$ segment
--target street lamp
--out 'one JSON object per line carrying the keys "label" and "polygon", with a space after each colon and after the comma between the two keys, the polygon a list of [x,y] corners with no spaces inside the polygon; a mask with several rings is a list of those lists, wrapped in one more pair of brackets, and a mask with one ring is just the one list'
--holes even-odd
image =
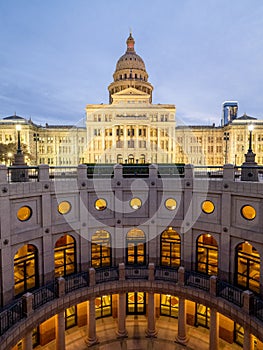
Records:
{"label": "street lamp", "polygon": [[18,141],[17,150],[17,154],[22,154],[21,143],[20,135],[21,131],[21,125],[19,124],[16,125],[16,130],[18,134]]}
{"label": "street lamp", "polygon": [[253,153],[252,150],[252,133],[254,129],[254,125],[253,124],[249,124],[248,126],[249,134],[249,146],[248,151],[249,153]]}
{"label": "street lamp", "polygon": [[33,135],[33,139],[36,143],[36,166],[38,162],[38,153],[37,144],[39,140],[39,133],[34,133]]}
{"label": "street lamp", "polygon": [[224,141],[226,142],[225,151],[225,164],[227,164],[227,150],[228,152],[227,147],[227,143],[229,140],[229,132],[224,132]]}

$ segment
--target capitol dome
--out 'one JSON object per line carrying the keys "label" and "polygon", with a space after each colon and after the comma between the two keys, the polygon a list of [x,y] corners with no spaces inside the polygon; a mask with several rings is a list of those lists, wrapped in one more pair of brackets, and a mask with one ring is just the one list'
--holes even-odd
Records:
{"label": "capitol dome", "polygon": [[125,54],[121,56],[116,65],[116,69],[115,72],[125,69],[137,69],[141,70],[146,71],[145,65],[143,59],[137,54],[136,53],[134,47],[135,41],[131,33],[130,34],[126,42],[127,44],[127,50]]}
{"label": "capitol dome", "polygon": [[148,81],[148,74],[143,60],[135,51],[134,47],[135,41],[131,33],[126,41],[127,47],[126,53],[120,57],[117,62],[115,71],[113,75],[113,82],[108,86],[109,94],[109,102],[112,103],[112,95],[126,89],[131,87],[136,89],[142,92],[144,92],[150,96],[150,103],[152,100],[152,93],[153,87]]}

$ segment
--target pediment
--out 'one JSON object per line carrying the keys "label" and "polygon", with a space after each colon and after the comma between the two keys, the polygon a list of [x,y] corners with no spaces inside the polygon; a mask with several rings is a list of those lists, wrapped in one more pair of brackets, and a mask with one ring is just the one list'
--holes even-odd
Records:
{"label": "pediment", "polygon": [[134,96],[142,97],[146,97],[150,96],[146,93],[139,90],[135,88],[130,87],[128,88],[127,88],[121,91],[114,94],[114,96],[118,97],[127,96],[133,95]]}

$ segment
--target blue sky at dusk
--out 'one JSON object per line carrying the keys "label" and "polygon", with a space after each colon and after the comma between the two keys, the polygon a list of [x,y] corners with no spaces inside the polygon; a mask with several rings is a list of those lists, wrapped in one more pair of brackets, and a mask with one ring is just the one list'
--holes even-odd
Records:
{"label": "blue sky at dusk", "polygon": [[263,0],[162,0],[137,0],[131,1],[111,0],[23,0],[0,0],[0,118],[16,114],[41,124],[75,124],[85,116],[85,104],[100,103],[108,103],[108,86],[113,80],[112,76],[118,59],[126,50],[126,41],[131,27],[135,42],[136,52],[144,59],[149,76],[149,81],[154,85],[153,103],[174,103],[177,108],[177,116],[187,124],[220,124],[222,104],[225,100],[237,100],[239,104],[239,115],[245,113],[263,119]]}

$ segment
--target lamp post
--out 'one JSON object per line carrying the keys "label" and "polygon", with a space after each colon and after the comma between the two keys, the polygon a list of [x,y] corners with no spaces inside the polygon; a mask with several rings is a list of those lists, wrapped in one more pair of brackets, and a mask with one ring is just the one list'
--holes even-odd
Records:
{"label": "lamp post", "polygon": [[227,157],[227,153],[228,151],[227,147],[229,139],[229,132],[224,132],[224,140],[226,145],[225,146],[225,164],[227,164],[227,159],[228,161]]}
{"label": "lamp post", "polygon": [[39,139],[39,133],[34,133],[33,135],[33,139],[36,143],[36,166],[38,163],[38,150],[37,146]]}
{"label": "lamp post", "polygon": [[249,135],[249,146],[248,151],[249,153],[253,153],[252,148],[252,133],[254,129],[254,125],[252,123],[248,125]]}
{"label": "lamp post", "polygon": [[245,161],[242,165],[241,172],[241,180],[244,181],[258,181],[258,172],[257,163],[255,162],[255,158],[256,154],[254,152],[253,154],[252,145],[252,133],[254,129],[254,125],[252,123],[248,125],[249,137],[249,147],[247,152],[245,155]]}
{"label": "lamp post", "polygon": [[18,124],[16,125],[16,129],[18,137],[17,153],[18,154],[22,154],[21,145],[21,135],[20,137],[21,130],[21,126],[22,125]]}

